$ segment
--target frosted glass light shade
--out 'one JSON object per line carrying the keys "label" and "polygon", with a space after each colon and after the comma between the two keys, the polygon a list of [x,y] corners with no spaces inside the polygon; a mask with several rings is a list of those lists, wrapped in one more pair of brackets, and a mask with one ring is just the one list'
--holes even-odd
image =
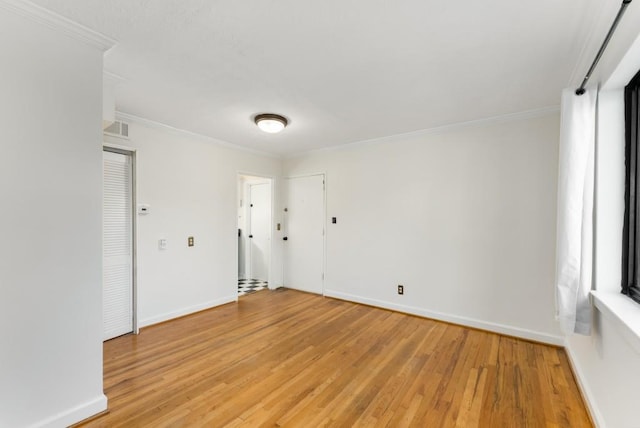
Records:
{"label": "frosted glass light shade", "polygon": [[255,122],[258,127],[263,131],[269,133],[277,133],[281,131],[286,127],[288,123],[287,119],[282,116],[275,114],[260,114],[255,117]]}

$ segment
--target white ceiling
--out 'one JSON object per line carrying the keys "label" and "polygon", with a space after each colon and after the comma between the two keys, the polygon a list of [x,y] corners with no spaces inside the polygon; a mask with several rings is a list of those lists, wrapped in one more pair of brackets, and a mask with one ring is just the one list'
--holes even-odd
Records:
{"label": "white ceiling", "polygon": [[[105,57],[105,69],[124,78],[115,92],[119,111],[272,154],[283,155],[467,121],[559,105],[560,90],[583,76],[584,57],[592,58],[594,53],[584,47],[603,9],[598,0],[437,0],[244,0],[37,0],[33,2],[116,39],[119,43]],[[290,126],[276,136],[263,133],[251,122],[254,115],[266,112],[280,113],[290,119]]]}

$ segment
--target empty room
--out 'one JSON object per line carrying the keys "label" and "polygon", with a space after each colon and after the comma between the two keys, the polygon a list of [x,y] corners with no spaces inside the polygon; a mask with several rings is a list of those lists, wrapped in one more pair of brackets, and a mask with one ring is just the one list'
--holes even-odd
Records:
{"label": "empty room", "polygon": [[3,126],[0,161],[0,427],[220,427],[224,426],[349,427],[640,427],[636,406],[640,377],[640,287],[640,195],[635,194],[640,178],[640,2],[631,0],[401,1],[0,0],[0,114]]}

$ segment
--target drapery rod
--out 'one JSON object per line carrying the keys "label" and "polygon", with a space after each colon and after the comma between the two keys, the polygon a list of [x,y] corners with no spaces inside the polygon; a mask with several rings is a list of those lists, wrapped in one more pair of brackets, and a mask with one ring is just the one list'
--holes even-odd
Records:
{"label": "drapery rod", "polygon": [[579,88],[575,92],[577,96],[581,95],[585,93],[585,88],[590,77],[604,52],[620,21],[625,12],[627,7],[631,2],[633,0],[623,0],[622,4],[615,19],[610,28],[595,58],[583,80]]}

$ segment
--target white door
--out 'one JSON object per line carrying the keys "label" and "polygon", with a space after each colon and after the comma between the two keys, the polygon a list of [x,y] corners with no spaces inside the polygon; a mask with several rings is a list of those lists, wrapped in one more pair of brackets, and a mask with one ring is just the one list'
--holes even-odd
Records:
{"label": "white door", "polygon": [[104,151],[103,156],[104,173],[103,190],[103,339],[107,340],[133,331],[132,230],[132,173],[131,156]]}
{"label": "white door", "polygon": [[268,281],[268,277],[270,258],[270,236],[271,210],[270,183],[264,183],[262,184],[254,184],[249,186],[250,198],[250,225],[249,232],[250,254],[250,278],[264,281]]}
{"label": "white door", "polygon": [[324,238],[324,225],[325,221],[324,206],[324,175],[314,175],[310,176],[285,179],[285,190],[286,210],[285,214],[286,224],[285,234],[287,239],[283,242],[284,252],[284,283],[286,287],[319,294],[323,294]]}

